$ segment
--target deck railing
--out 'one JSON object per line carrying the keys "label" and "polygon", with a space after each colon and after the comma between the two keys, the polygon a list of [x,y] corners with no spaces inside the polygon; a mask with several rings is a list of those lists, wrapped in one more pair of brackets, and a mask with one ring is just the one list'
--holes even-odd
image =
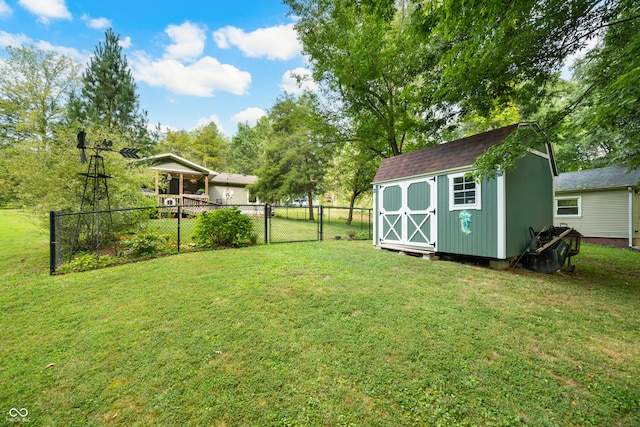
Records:
{"label": "deck railing", "polygon": [[168,207],[181,205],[182,206],[198,206],[205,205],[209,203],[209,199],[208,195],[204,195],[184,194],[180,195],[176,194],[160,194],[156,195],[151,195],[157,197],[158,205],[163,206],[168,206]]}

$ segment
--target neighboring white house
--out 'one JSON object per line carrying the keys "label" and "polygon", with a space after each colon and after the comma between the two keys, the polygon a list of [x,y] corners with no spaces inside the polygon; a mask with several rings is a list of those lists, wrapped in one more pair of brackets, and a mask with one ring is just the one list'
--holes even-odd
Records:
{"label": "neighboring white house", "polygon": [[216,172],[172,153],[165,153],[147,157],[141,160],[149,163],[151,169],[156,171],[155,189],[154,193],[158,199],[159,204],[168,206],[179,205],[187,206],[212,203],[232,205],[242,205],[254,203],[249,190],[247,186],[258,181],[258,176]]}
{"label": "neighboring white house", "polygon": [[562,173],[555,180],[554,225],[566,225],[574,228],[584,236],[582,240],[597,243],[614,245],[624,247],[640,245],[640,168],[628,172],[628,168],[620,166],[590,170]]}

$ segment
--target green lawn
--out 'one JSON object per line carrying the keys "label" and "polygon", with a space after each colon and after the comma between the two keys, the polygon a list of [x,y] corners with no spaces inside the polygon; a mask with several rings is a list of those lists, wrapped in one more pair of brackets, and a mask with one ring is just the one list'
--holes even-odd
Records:
{"label": "green lawn", "polygon": [[332,241],[256,246],[242,249],[189,253],[83,273],[48,277],[47,233],[28,223],[24,214],[0,210],[0,332],[0,424],[19,425],[8,420],[10,408],[28,408],[29,425],[323,426],[350,425],[365,426],[638,426],[640,418],[640,252],[584,245],[574,275],[542,275],[522,270],[496,271],[477,266],[423,259],[372,248],[370,241]]}

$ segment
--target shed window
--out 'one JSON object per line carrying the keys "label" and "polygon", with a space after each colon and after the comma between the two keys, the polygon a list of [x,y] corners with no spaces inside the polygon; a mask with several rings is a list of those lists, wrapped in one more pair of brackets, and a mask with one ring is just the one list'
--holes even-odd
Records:
{"label": "shed window", "polygon": [[555,199],[555,208],[556,216],[570,216],[574,217],[581,216],[581,197],[577,196],[575,197],[559,197]]}
{"label": "shed window", "polygon": [[461,174],[449,175],[449,190],[450,210],[475,209],[480,209],[480,183],[475,182],[473,178],[468,176],[464,173]]}

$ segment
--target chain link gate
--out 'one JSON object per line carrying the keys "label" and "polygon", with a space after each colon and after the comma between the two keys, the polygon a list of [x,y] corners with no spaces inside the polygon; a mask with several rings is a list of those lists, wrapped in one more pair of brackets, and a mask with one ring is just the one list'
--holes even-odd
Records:
{"label": "chain link gate", "polygon": [[320,206],[306,207],[276,206],[269,205],[271,213],[268,222],[268,243],[304,242],[322,240],[322,211]]}

